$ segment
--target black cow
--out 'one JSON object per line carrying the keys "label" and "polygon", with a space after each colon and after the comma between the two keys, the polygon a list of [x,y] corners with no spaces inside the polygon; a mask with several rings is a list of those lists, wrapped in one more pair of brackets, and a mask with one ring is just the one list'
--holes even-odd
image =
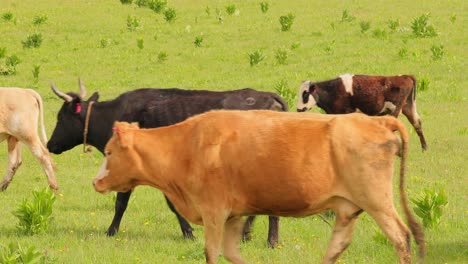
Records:
{"label": "black cow", "polygon": [[[124,93],[111,101],[98,102],[99,95],[96,91],[88,100],[84,100],[86,93],[84,85],[79,81],[80,95],[71,92],[66,94],[60,91],[52,84],[51,87],[55,94],[65,101],[58,114],[58,119],[56,127],[47,145],[50,152],[59,154],[83,143],[95,146],[102,154],[106,144],[112,135],[112,124],[116,121],[138,122],[141,128],[151,128],[170,125],[184,120],[191,116],[215,109],[238,109],[242,110],[257,109],[267,109],[279,111],[287,111],[287,105],[279,95],[273,93],[256,91],[249,88],[239,90],[219,92],[200,90],[186,90],[175,88],[166,89],[144,88]],[[109,237],[115,235],[119,228],[121,220],[126,209],[131,192],[117,194],[114,218],[106,233]],[[278,240],[278,217],[269,217],[269,226],[268,243],[270,247],[276,247]],[[184,237],[193,239],[192,227],[175,209],[170,201],[166,198],[167,203],[172,211],[176,214]],[[244,239],[249,240],[250,228],[254,217],[252,216],[247,219],[244,229]]]}

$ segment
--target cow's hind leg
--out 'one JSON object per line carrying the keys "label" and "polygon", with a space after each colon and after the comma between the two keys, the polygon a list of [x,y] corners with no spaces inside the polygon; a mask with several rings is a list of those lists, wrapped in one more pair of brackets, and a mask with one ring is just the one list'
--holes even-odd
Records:
{"label": "cow's hind leg", "polygon": [[242,233],[240,232],[243,228],[243,224],[244,222],[241,217],[232,217],[226,221],[224,226],[223,245],[223,254],[226,259],[231,262],[237,264],[242,264],[246,263],[240,256],[239,244]]}
{"label": "cow's hind leg", "polygon": [[38,137],[37,138],[28,144],[33,155],[37,158],[46,174],[48,179],[49,187],[55,191],[58,191],[58,185],[56,180],[54,171],[51,157],[49,153],[45,147],[43,146]]}
{"label": "cow's hind leg", "polygon": [[165,196],[166,201],[168,205],[171,210],[176,216],[178,220],[184,238],[193,239],[194,239],[194,237],[193,232],[192,234],[193,229],[185,218],[180,215],[175,208],[170,200]]}
{"label": "cow's hind leg", "polygon": [[422,125],[420,117],[416,109],[416,101],[409,101],[403,108],[403,113],[415,129],[418,135],[423,150],[427,150],[427,145],[422,129]]}
{"label": "cow's hind leg", "polygon": [[270,248],[275,248],[278,244],[278,239],[279,233],[278,235],[279,223],[279,217],[273,216],[269,216],[269,221],[268,240],[268,244]]}
{"label": "cow's hind leg", "polygon": [[126,209],[128,204],[129,199],[131,195],[132,191],[127,191],[129,192],[118,192],[115,204],[115,212],[114,217],[111,224],[106,232],[107,236],[113,236],[118,232],[121,220]]}
{"label": "cow's hind leg", "polygon": [[248,216],[245,222],[242,232],[242,241],[245,242],[250,240],[251,238],[251,234],[250,236],[252,226],[256,216],[252,215],[253,216]]}
{"label": "cow's hind leg", "polygon": [[5,191],[9,185],[16,171],[20,166],[22,162],[21,157],[21,143],[15,137],[11,136],[9,137],[8,138],[8,162],[6,172],[1,184],[0,188],[1,191]]}
{"label": "cow's hind leg", "polygon": [[410,233],[407,227],[402,221],[398,215],[393,205],[391,208],[384,211],[380,210],[371,211],[367,211],[375,220],[381,229],[382,229],[389,239],[397,252],[399,259],[399,263],[411,263],[410,238]]}
{"label": "cow's hind leg", "polygon": [[325,256],[322,263],[335,263],[338,258],[350,244],[356,220],[358,216],[363,210],[352,203],[346,200],[342,200],[334,209],[336,214],[336,219],[330,244],[329,245]]}

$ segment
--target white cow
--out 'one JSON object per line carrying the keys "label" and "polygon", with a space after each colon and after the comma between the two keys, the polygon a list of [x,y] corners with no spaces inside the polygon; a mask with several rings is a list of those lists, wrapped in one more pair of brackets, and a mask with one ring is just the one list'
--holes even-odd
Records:
{"label": "white cow", "polygon": [[[0,143],[4,140],[8,140],[8,163],[5,175],[0,185],[1,192],[6,190],[12,179],[16,171],[22,163],[20,141],[27,145],[34,155],[39,161],[47,176],[49,185],[54,191],[58,190],[58,186],[55,178],[52,160],[48,151],[45,146],[47,142],[47,138],[44,126],[43,109],[43,105],[41,97],[38,93],[31,89],[0,87]],[[43,141],[42,143],[37,132],[39,120],[41,123],[41,133]]]}

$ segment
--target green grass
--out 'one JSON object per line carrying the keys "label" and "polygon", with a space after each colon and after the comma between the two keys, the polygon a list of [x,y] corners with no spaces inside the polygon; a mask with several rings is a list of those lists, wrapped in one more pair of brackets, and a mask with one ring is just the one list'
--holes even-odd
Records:
{"label": "green grass", "polygon": [[[358,2],[328,1],[269,1],[269,12],[263,13],[259,7],[260,1],[237,1],[235,5],[240,15],[230,17],[224,10],[233,1],[169,1],[168,6],[176,11],[177,19],[167,24],[164,15],[134,5],[123,5],[117,0],[87,1],[63,1],[1,0],[0,14],[12,13],[15,23],[0,19],[0,47],[6,48],[6,56],[17,55],[21,60],[14,75],[0,76],[0,86],[34,87],[44,98],[46,126],[49,137],[55,125],[57,112],[62,102],[50,91],[49,82],[53,81],[62,91],[78,91],[77,78],[82,78],[90,93],[96,91],[101,92],[101,100],[111,99],[123,92],[140,87],[177,87],[195,89],[225,90],[246,87],[273,92],[276,84],[286,80],[291,89],[297,90],[302,80],[324,80],[344,73],[393,75],[398,74],[413,74],[430,82],[428,89],[418,92],[417,103],[429,149],[422,154],[416,133],[402,115],[410,131],[411,141],[407,174],[407,190],[410,198],[415,198],[425,189],[440,186],[446,190],[448,203],[438,227],[426,230],[428,249],[427,263],[468,263],[468,200],[467,196],[468,120],[468,93],[466,77],[466,14],[463,1],[406,1],[404,5],[367,0]],[[16,230],[16,220],[12,212],[20,201],[31,196],[31,191],[46,186],[46,178],[38,163],[24,147],[23,162],[8,190],[0,195],[3,210],[0,219],[0,245],[19,242],[24,247],[34,246],[57,259],[57,263],[203,263],[203,227],[195,227],[196,241],[183,241],[175,216],[168,209],[160,192],[148,187],[138,187],[123,220],[120,233],[112,239],[104,235],[113,215],[113,198],[94,193],[91,183],[103,158],[97,151],[84,155],[80,146],[54,158],[60,189],[47,233],[33,236],[19,235]],[[250,263],[319,263],[326,249],[331,233],[331,228],[316,216],[299,219],[282,218],[280,222],[280,248],[273,250],[266,248],[267,217],[259,217],[254,226],[253,240],[241,246],[242,255]],[[351,246],[346,250],[339,263],[396,263],[396,255],[393,249],[376,238],[374,221],[364,213],[358,221]],[[430,21],[439,35],[429,38],[416,38],[411,31],[411,21],[424,14],[430,14]],[[23,48],[22,42],[33,32],[42,34],[42,45],[33,49]],[[278,64],[274,55],[278,47],[297,47],[288,54],[288,64]],[[290,31],[282,32],[279,17],[287,13],[295,14],[294,24]],[[251,68],[247,54],[261,49],[266,59]],[[366,21],[386,35],[361,34],[360,21]],[[443,60],[433,60],[431,49],[435,45],[443,45]],[[133,32],[127,29],[128,16],[138,18],[139,25]],[[194,39],[202,34],[206,39],[201,49],[194,45]],[[6,142],[0,157],[3,175],[6,165]],[[36,27],[32,21],[39,16],[47,16],[47,22]],[[40,65],[40,74],[37,79],[30,73],[35,65]],[[394,31],[389,29],[388,20],[400,22]],[[355,19],[341,22],[344,10]],[[135,45],[135,39],[144,39],[144,50]],[[405,56],[398,55],[401,49],[406,49]]]}

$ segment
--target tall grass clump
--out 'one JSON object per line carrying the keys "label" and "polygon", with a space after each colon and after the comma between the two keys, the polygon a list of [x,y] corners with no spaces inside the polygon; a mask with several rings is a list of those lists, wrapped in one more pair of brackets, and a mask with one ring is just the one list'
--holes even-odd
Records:
{"label": "tall grass clump", "polygon": [[417,198],[412,200],[415,206],[414,209],[415,213],[422,219],[424,227],[431,228],[438,226],[440,223],[443,211],[445,207],[448,203],[448,199],[443,189],[437,190],[429,190],[425,189],[424,194]]}
{"label": "tall grass clump", "polygon": [[5,58],[5,59],[4,63],[0,63],[0,75],[12,75],[16,74],[16,67],[21,61],[18,56],[14,55],[12,55],[10,56]]}
{"label": "tall grass clump", "polygon": [[441,45],[432,45],[430,51],[431,49],[432,56],[431,56],[434,61],[437,60],[441,60],[443,58],[444,52],[444,47],[441,43]]}
{"label": "tall grass clump", "polygon": [[232,15],[235,14],[235,13],[237,9],[236,5],[234,4],[230,4],[225,7],[226,12],[228,15]]}
{"label": "tall grass clump", "polygon": [[32,201],[25,199],[19,204],[13,214],[19,221],[17,225],[18,231],[24,234],[31,235],[45,232],[48,228],[48,225],[51,218],[53,205],[56,199],[55,194],[48,187],[40,191],[33,191],[33,197]]}
{"label": "tall grass clump", "polygon": [[286,65],[287,64],[288,54],[288,50],[284,48],[279,48],[275,50],[275,57],[279,65],[280,64]]}
{"label": "tall grass clump", "polygon": [[2,20],[7,21],[13,21],[14,19],[14,15],[11,11],[7,11],[3,13],[1,17],[2,17]]}
{"label": "tall grass clump", "polygon": [[168,53],[164,51],[162,51],[158,53],[158,61],[162,63],[162,62],[166,61],[168,57]]}
{"label": "tall grass clump", "polygon": [[54,263],[57,261],[52,258],[45,253],[44,253],[39,250],[34,246],[26,247],[26,248],[22,246],[18,243],[11,243],[7,246],[1,244],[0,253],[0,263],[5,264],[34,264],[38,263],[41,264]]}
{"label": "tall grass clump", "polygon": [[424,77],[418,79],[416,86],[416,90],[419,92],[427,91],[429,88],[430,83],[429,79],[428,79]]}
{"label": "tall grass clump", "polygon": [[0,47],[0,59],[4,58],[6,55],[6,48],[4,47]]}
{"label": "tall grass clump", "polygon": [[201,47],[204,39],[204,37],[200,35],[201,36],[196,36],[194,41],[194,45],[197,47]]}
{"label": "tall grass clump", "polygon": [[362,34],[366,33],[370,28],[370,24],[371,25],[369,21],[362,21],[358,24],[360,25],[360,29]]}
{"label": "tall grass clump", "polygon": [[133,0],[121,0],[119,1],[123,4],[132,4]]}
{"label": "tall grass clump", "polygon": [[152,10],[157,13],[161,13],[167,5],[167,1],[165,0],[150,0],[148,3],[148,7]]}
{"label": "tall grass clump", "polygon": [[42,38],[42,34],[40,33],[34,33],[32,34],[27,36],[26,40],[22,41],[22,44],[24,48],[39,48],[41,45],[43,40]]}
{"label": "tall grass clump", "polygon": [[148,4],[148,0],[135,0],[134,3],[139,7],[146,7]]}
{"label": "tall grass clump", "polygon": [[258,64],[265,59],[266,56],[263,55],[263,51],[259,50],[255,50],[255,51],[251,53],[248,55],[250,64],[250,66],[254,66]]}
{"label": "tall grass clump", "polygon": [[350,15],[349,11],[346,8],[342,13],[341,22],[351,22],[355,20],[357,18],[354,16]]}
{"label": "tall grass clump", "polygon": [[387,22],[387,24],[388,28],[392,31],[390,32],[395,32],[398,28],[400,26],[400,22],[397,18],[396,20],[389,19]]}
{"label": "tall grass clump", "polygon": [[130,31],[136,31],[139,26],[140,26],[140,22],[138,18],[135,16],[128,15],[127,18],[127,29]]}
{"label": "tall grass clump", "polygon": [[46,23],[48,19],[48,16],[44,14],[42,15],[38,15],[33,18],[33,24],[37,26],[42,25]]}
{"label": "tall grass clump", "polygon": [[170,23],[174,22],[177,16],[176,11],[174,8],[166,8],[164,12],[164,19],[169,23]]}
{"label": "tall grass clump", "polygon": [[406,47],[402,47],[404,48],[401,48],[398,52],[399,57],[402,58],[407,58],[409,53],[408,49]]}
{"label": "tall grass clump", "polygon": [[455,23],[457,18],[457,15],[456,14],[452,14],[451,16],[450,14],[450,21],[451,23]]}
{"label": "tall grass clump", "polygon": [[295,17],[296,16],[291,13],[287,14],[289,15],[280,16],[279,21],[281,25],[281,30],[284,31],[289,31],[291,28],[294,22]]}
{"label": "tall grass clump", "polygon": [[429,20],[430,16],[429,14],[424,14],[414,19],[413,20],[411,24],[411,28],[414,35],[417,37],[425,38],[426,37],[434,37],[438,35],[434,27],[430,24]]}
{"label": "tall grass clump", "polygon": [[274,86],[275,91],[283,98],[288,105],[288,108],[290,108],[294,105],[297,98],[297,95],[295,89],[291,89],[288,87],[288,83],[287,80],[283,79],[276,84]]}
{"label": "tall grass clump", "polygon": [[39,80],[40,69],[40,65],[33,65],[33,69],[32,72],[34,83],[37,84]]}
{"label": "tall grass clump", "polygon": [[266,13],[269,9],[269,3],[267,2],[261,2],[260,4],[260,8],[262,12],[262,13]]}
{"label": "tall grass clump", "polygon": [[144,40],[143,38],[139,38],[135,41],[137,42],[137,46],[140,50],[144,48]]}

